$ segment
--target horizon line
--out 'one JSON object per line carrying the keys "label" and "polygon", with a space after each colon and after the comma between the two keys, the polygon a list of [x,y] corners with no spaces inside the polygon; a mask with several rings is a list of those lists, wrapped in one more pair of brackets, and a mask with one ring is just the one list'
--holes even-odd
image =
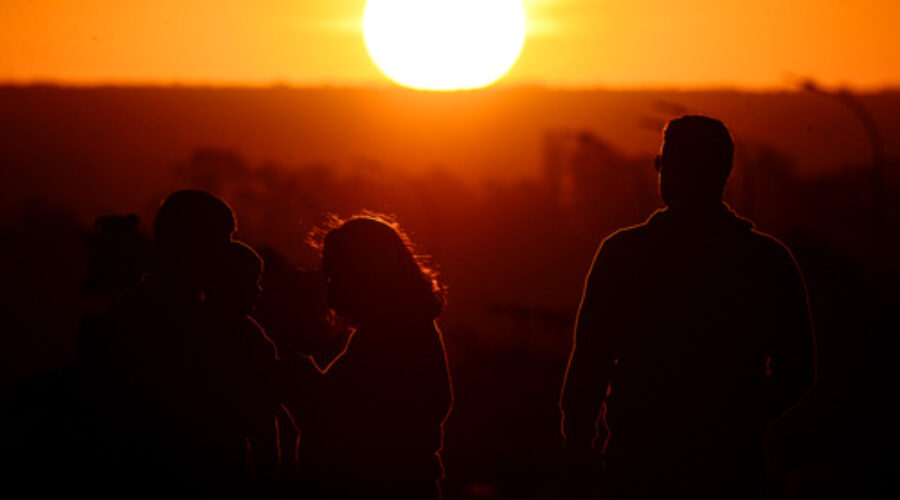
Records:
{"label": "horizon line", "polygon": [[[259,82],[147,81],[106,80],[84,81],[71,81],[34,79],[30,80],[0,80],[0,88],[50,88],[73,89],[149,89],[246,90],[391,90],[440,95],[481,92],[535,90],[573,92],[725,92],[758,93],[784,93],[805,92],[799,84],[787,83],[776,85],[743,85],[731,83],[716,83],[692,85],[678,84],[631,85],[516,83],[494,84],[479,88],[446,91],[415,89],[391,83],[369,82],[347,82],[339,83],[329,82],[307,83],[272,81],[268,82]],[[864,94],[878,94],[900,92],[900,83],[876,86],[820,85],[831,90],[848,91]]]}

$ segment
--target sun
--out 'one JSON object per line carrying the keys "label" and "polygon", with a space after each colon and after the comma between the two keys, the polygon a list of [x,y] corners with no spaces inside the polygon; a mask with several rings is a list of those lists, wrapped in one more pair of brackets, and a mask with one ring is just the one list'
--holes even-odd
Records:
{"label": "sun", "polygon": [[511,68],[520,54],[525,38],[525,14],[520,0],[368,0],[363,17],[363,31],[366,47],[373,61],[388,78],[401,85],[417,89],[446,91],[480,88],[495,82]]}

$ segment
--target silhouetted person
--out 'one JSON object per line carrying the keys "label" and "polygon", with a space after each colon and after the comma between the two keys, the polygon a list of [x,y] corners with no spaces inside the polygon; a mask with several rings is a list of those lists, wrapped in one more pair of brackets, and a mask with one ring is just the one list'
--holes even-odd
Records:
{"label": "silhouetted person", "polygon": [[439,453],[442,446],[442,425],[453,402],[442,337],[434,322],[443,307],[442,295],[431,273],[414,258],[408,242],[391,225],[372,217],[354,217],[326,234],[323,247],[323,266],[327,279],[328,302],[337,314],[351,321],[357,328],[344,352],[322,374],[307,363],[302,392],[298,394],[295,412],[301,431],[299,460],[306,498],[405,499],[427,500],[440,497],[437,481],[443,474]]}
{"label": "silhouetted person", "polygon": [[206,483],[205,491],[215,493],[216,497],[243,495],[253,497],[274,496],[278,451],[274,417],[279,408],[277,393],[277,349],[260,326],[250,315],[261,293],[260,283],[263,261],[252,248],[240,241],[232,241],[222,254],[219,268],[205,289],[203,330],[197,332],[199,351],[192,353],[194,373],[184,382],[190,387],[190,420],[185,423],[191,429],[184,444],[193,446]]}
{"label": "silhouetted person", "polygon": [[231,209],[220,199],[201,191],[179,191],[168,197],[160,207],[154,223],[155,266],[140,283],[122,297],[110,314],[83,326],[79,339],[84,391],[97,416],[107,427],[110,436],[99,438],[100,453],[108,456],[97,466],[96,479],[99,491],[112,496],[153,497],[174,493],[199,496],[222,496],[209,491],[202,452],[198,452],[195,422],[198,412],[198,373],[206,372],[205,359],[197,355],[211,349],[202,335],[208,325],[204,298],[230,244],[236,221]]}
{"label": "silhouetted person", "polygon": [[602,468],[601,487],[609,498],[761,498],[765,488],[764,435],[769,422],[797,402],[814,381],[813,339],[804,282],[789,250],[774,238],[754,230],[751,222],[735,215],[722,201],[722,193],[732,167],[733,141],[722,122],[702,116],[687,116],[671,121],[665,128],[661,154],[656,158],[661,195],[668,208],[655,212],[645,223],[616,232],[602,242],[588,276],[578,316],[572,352],[561,397],[562,428],[573,477],[572,487],[587,494],[584,478],[592,468]]}

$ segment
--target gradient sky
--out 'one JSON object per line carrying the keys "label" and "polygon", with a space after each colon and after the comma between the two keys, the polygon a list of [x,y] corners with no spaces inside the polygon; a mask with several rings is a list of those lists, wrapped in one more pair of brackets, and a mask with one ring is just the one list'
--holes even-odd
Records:
{"label": "gradient sky", "polygon": [[[868,89],[900,85],[900,0],[755,0],[746,2],[710,0],[525,0],[528,34],[522,55],[500,85],[532,84],[587,87],[710,87],[723,85],[756,88],[785,87],[798,77],[812,77],[826,85],[846,85]],[[20,82],[257,85],[280,83],[296,85],[390,85],[370,60],[361,37],[361,16],[366,0],[1,0],[0,5],[0,82]]]}

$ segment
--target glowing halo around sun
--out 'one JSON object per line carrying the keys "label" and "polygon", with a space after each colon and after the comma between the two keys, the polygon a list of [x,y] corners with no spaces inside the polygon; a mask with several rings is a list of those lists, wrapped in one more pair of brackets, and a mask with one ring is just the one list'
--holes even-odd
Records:
{"label": "glowing halo around sun", "polygon": [[363,17],[363,31],[366,47],[373,61],[388,78],[403,86],[426,90],[458,90],[479,88],[492,84],[510,69],[520,54],[525,38],[525,14],[520,0],[368,0]]}

